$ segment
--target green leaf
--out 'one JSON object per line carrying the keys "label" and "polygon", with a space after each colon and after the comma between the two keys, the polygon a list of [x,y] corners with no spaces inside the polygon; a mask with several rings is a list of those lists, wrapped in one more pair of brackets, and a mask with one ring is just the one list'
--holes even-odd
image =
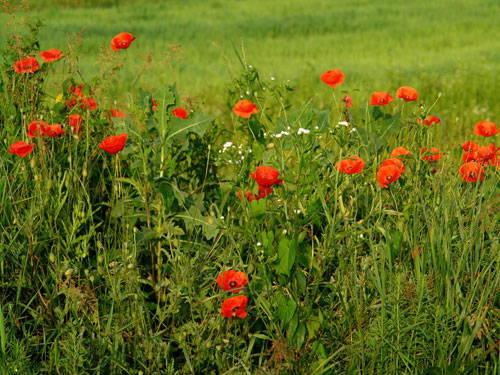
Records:
{"label": "green leaf", "polygon": [[276,271],[289,276],[292,268],[295,261],[296,255],[296,244],[295,240],[289,240],[284,236],[280,241],[278,249],[278,256],[279,262],[277,266],[275,267]]}
{"label": "green leaf", "polygon": [[299,349],[303,344],[305,339],[306,329],[305,325],[301,324],[299,326],[293,339],[293,342],[296,348]]}
{"label": "green leaf", "polygon": [[297,303],[293,300],[289,300],[284,296],[282,296],[279,301],[278,303],[278,307],[277,312],[278,317],[284,325],[288,323],[292,318],[294,314],[297,307]]}
{"label": "green leaf", "polygon": [[193,226],[201,226],[203,234],[207,240],[215,238],[219,232],[219,228],[218,227],[219,221],[217,218],[210,216],[205,217],[201,214],[201,210],[197,207],[193,205],[189,210],[176,216],[183,219],[187,228],[193,228]]}
{"label": "green leaf", "polygon": [[200,112],[196,112],[192,117],[187,119],[183,119],[176,117],[172,117],[172,126],[169,133],[167,140],[173,138],[181,139],[185,139],[185,138],[189,132],[193,132],[201,136],[205,133],[208,127],[212,122],[214,118],[213,116],[205,115]]}
{"label": "green leaf", "polygon": [[266,199],[262,199],[258,200],[254,200],[249,203],[251,216],[254,218],[263,215],[266,211]]}

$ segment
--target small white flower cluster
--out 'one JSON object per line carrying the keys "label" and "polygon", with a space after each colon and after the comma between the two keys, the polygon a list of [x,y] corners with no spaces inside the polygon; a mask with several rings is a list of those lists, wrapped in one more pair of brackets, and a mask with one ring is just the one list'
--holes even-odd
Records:
{"label": "small white flower cluster", "polygon": [[285,131],[283,131],[277,134],[270,134],[270,137],[273,138],[281,138],[283,136],[288,136],[289,134],[289,132]]}
{"label": "small white flower cluster", "polygon": [[303,134],[309,134],[310,132],[310,130],[306,129],[305,129],[301,127],[297,132],[298,135]]}
{"label": "small white flower cluster", "polygon": [[[338,128],[342,126],[344,127],[348,127],[350,126],[349,122],[345,121],[342,121],[335,125],[335,128]],[[353,128],[348,131],[351,133],[356,132],[357,129],[353,127]],[[330,133],[333,133],[333,131],[330,131]]]}
{"label": "small white flower cluster", "polygon": [[[243,146],[241,143],[237,148],[238,150],[238,154],[239,156],[236,155],[238,159],[233,162],[236,164],[240,164],[242,160],[246,159],[244,154],[243,156],[243,152],[242,150]],[[225,143],[224,142],[223,149],[218,151],[220,152],[218,153],[223,153],[230,149],[232,149],[236,148],[236,146],[231,142],[229,141]],[[233,161],[231,158],[229,161],[228,159],[228,163],[232,165]],[[252,149],[248,149],[247,153],[252,153]]]}

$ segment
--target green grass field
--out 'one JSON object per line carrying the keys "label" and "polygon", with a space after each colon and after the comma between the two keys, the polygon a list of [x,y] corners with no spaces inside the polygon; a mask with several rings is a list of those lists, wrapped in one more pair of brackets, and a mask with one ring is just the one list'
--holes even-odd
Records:
{"label": "green grass field", "polygon": [[[290,80],[298,92],[294,99],[298,102],[312,98],[319,107],[329,106],[324,100],[327,90],[317,77],[325,70],[336,68],[345,71],[346,80],[342,88],[353,95],[355,102],[363,101],[374,90],[389,90],[393,93],[401,85],[412,85],[428,102],[440,92],[444,94],[436,109],[453,130],[474,123],[480,118],[494,119],[500,112],[498,98],[500,94],[496,79],[500,74],[500,41],[497,36],[500,32],[500,25],[492,15],[500,12],[500,2],[493,0],[463,1],[450,0],[409,2],[403,0],[384,2],[357,0],[346,3],[341,1],[295,0],[286,2],[265,0],[245,1],[213,1],[185,0],[157,2],[145,5],[140,2],[125,2],[120,6],[80,8],[52,6],[58,1],[43,1],[36,3],[32,15],[44,19],[46,26],[41,35],[43,48],[66,48],[66,36],[86,28],[80,52],[87,57],[81,61],[83,77],[90,79],[99,71],[98,56],[101,45],[108,46],[111,36],[126,30],[137,36],[133,52],[139,54],[149,49],[158,56],[158,65],[141,80],[155,91],[175,80],[182,95],[196,96],[214,111],[222,106],[225,87],[231,83],[223,55],[229,56],[232,66],[239,67],[231,45],[244,46],[247,62],[259,68],[266,78],[273,76],[282,81]],[[125,91],[141,62],[135,57],[128,59],[121,75],[122,85],[116,96]],[[169,45],[181,43],[182,59],[172,62],[172,71],[162,63],[162,54],[170,50]]]}
{"label": "green grass field", "polygon": [[[500,176],[499,120],[500,26],[494,16],[500,12],[499,1],[263,1],[155,1],[145,5],[141,0],[38,0],[30,13],[0,16],[4,31],[0,40],[0,375],[198,375],[387,375],[500,375]],[[419,101],[369,102],[372,91],[389,91],[393,96],[403,84],[417,89]],[[318,78],[328,68],[344,71],[346,80],[332,89]],[[137,37],[128,48],[111,51],[110,40],[125,30]],[[18,17],[45,19],[40,33],[31,37]],[[38,50],[63,49],[62,59],[43,63]],[[352,95],[353,107],[340,100],[346,94]],[[441,122],[426,124],[434,114]],[[40,67],[28,59],[35,55]],[[83,39],[74,36],[84,28]]]}

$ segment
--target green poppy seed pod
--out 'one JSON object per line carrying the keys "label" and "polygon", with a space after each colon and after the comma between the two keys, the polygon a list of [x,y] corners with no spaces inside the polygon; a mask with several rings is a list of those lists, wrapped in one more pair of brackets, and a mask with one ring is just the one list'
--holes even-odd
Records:
{"label": "green poppy seed pod", "polygon": [[274,143],[270,142],[272,143],[267,144],[266,148],[269,149],[269,150],[274,148]]}
{"label": "green poppy seed pod", "polygon": [[56,259],[54,254],[52,252],[51,254],[50,252],[49,257],[50,262],[54,263]]}
{"label": "green poppy seed pod", "polygon": [[92,275],[89,276],[89,280],[92,284],[94,281],[94,276]]}
{"label": "green poppy seed pod", "polygon": [[[101,241],[99,239],[97,242],[97,246],[99,249],[103,249],[103,246]],[[102,257],[101,258],[102,260]]]}
{"label": "green poppy seed pod", "polygon": [[103,261],[104,260],[102,256],[100,254],[97,258],[98,265],[99,263],[100,265]]}

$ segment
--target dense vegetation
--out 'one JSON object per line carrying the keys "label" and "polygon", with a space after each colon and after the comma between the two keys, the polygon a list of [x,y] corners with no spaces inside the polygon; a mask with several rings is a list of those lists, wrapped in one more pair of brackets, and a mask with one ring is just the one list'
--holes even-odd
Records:
{"label": "dense vegetation", "polygon": [[[409,6],[397,1],[384,6],[360,1],[345,8],[326,7],[323,3],[294,1],[284,11],[278,2],[223,2],[191,1],[144,5],[133,0],[110,8],[53,9],[41,1],[35,13],[46,18],[45,28],[31,18],[19,23],[19,14],[3,15],[10,28],[3,40],[0,83],[0,374],[500,374],[500,174],[498,152],[498,88],[493,80],[500,68],[494,62],[498,41],[491,35],[498,26],[487,17],[500,6],[485,0],[482,8],[463,1],[446,10],[442,2]],[[222,47],[229,69],[225,76],[220,53],[206,48],[211,37]],[[160,58],[168,43],[182,42],[184,57],[178,61],[176,45]],[[242,36],[245,44],[232,46],[223,35]],[[64,31],[78,30],[87,25],[85,33],[65,39]],[[444,14],[469,30],[443,22]],[[262,74],[259,65],[274,72]]]}

